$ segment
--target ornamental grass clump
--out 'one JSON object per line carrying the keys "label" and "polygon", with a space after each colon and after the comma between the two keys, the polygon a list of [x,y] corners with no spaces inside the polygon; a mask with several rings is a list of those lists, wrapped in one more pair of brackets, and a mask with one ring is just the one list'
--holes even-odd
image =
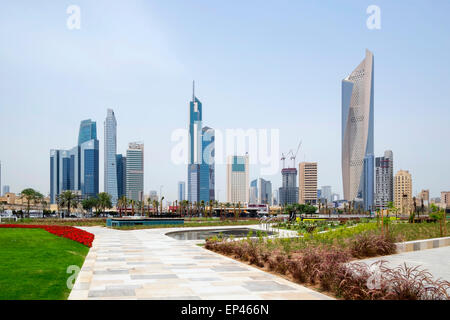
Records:
{"label": "ornamental grass clump", "polygon": [[450,282],[440,279],[434,280],[431,274],[425,270],[419,268],[419,266],[409,267],[405,264],[394,268],[390,268],[385,265],[387,261],[378,261],[370,265],[363,263],[356,263],[342,264],[337,273],[338,284],[335,291],[335,294],[349,300],[449,300],[450,286]]}
{"label": "ornamental grass clump", "polygon": [[267,260],[269,269],[280,273],[281,274],[286,274],[286,273],[288,269],[289,261],[286,254],[281,251],[277,250],[274,250]]}
{"label": "ornamental grass clump", "polygon": [[350,251],[352,255],[357,258],[371,257],[379,255],[388,255],[396,253],[396,248],[395,241],[394,237],[388,234],[387,235],[370,233],[364,233],[355,236],[350,242]]}
{"label": "ornamental grass clump", "polygon": [[313,275],[319,283],[322,290],[326,290],[328,291],[337,288],[337,281],[336,270],[338,270],[342,264],[347,262],[352,258],[348,250],[337,248],[327,248],[326,250],[322,250],[321,255],[321,260],[318,265],[316,265]]}
{"label": "ornamental grass clump", "polygon": [[289,264],[289,271],[293,278],[301,283],[309,283],[314,284],[319,283],[322,290],[330,290],[335,284],[335,278],[336,271],[342,263],[349,261],[351,257],[348,250],[335,247],[310,247],[303,250],[296,256],[290,259]]}

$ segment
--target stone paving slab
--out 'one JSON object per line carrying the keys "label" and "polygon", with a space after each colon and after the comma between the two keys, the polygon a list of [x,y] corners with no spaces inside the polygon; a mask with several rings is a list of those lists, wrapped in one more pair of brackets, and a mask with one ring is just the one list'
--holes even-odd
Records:
{"label": "stone paving slab", "polygon": [[172,228],[129,230],[118,230],[99,227],[86,227],[81,228],[96,235],[95,239],[68,299],[157,299],[161,300],[178,299],[187,300],[232,299],[236,300],[287,299],[333,299],[327,296],[282,278],[229,258],[207,250],[196,245],[200,241],[190,241],[176,240],[165,235],[165,233],[187,229],[181,228]]}
{"label": "stone paving slab", "polygon": [[432,274],[435,279],[440,278],[444,280],[450,281],[450,246],[438,248],[406,252],[392,255],[360,260],[363,263],[370,264],[376,261],[383,260],[387,261],[388,267],[396,267],[405,264],[408,266],[420,266],[421,269],[426,269]]}

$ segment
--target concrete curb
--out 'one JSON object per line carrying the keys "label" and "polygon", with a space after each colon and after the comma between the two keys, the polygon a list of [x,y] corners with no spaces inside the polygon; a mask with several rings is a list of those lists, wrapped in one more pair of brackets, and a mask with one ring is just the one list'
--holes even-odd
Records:
{"label": "concrete curb", "polygon": [[442,247],[446,246],[450,246],[450,237],[441,237],[443,238],[438,238],[419,240],[410,241],[406,242],[396,243],[397,251],[397,253],[401,253],[429,249]]}

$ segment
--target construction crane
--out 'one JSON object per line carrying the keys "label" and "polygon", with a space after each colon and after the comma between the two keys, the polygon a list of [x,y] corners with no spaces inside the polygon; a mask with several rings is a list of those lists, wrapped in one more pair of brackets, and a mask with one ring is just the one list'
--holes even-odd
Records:
{"label": "construction crane", "polygon": [[283,163],[283,170],[285,167],[285,160],[286,158],[283,152],[282,155],[281,160]]}
{"label": "construction crane", "polygon": [[290,159],[293,160],[293,168],[297,167],[295,165],[295,160],[301,146],[302,142],[302,140],[301,140],[298,146],[297,150],[295,154],[291,151],[292,155],[291,155]]}

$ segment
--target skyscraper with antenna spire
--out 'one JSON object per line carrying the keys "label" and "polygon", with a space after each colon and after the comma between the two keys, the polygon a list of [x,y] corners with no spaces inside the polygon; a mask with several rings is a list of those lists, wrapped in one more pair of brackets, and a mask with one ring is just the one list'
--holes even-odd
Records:
{"label": "skyscraper with antenna spire", "polygon": [[192,98],[189,105],[189,124],[188,153],[188,201],[195,202],[214,200],[214,130],[208,127],[202,127],[202,104],[195,95],[195,81],[193,81]]}

